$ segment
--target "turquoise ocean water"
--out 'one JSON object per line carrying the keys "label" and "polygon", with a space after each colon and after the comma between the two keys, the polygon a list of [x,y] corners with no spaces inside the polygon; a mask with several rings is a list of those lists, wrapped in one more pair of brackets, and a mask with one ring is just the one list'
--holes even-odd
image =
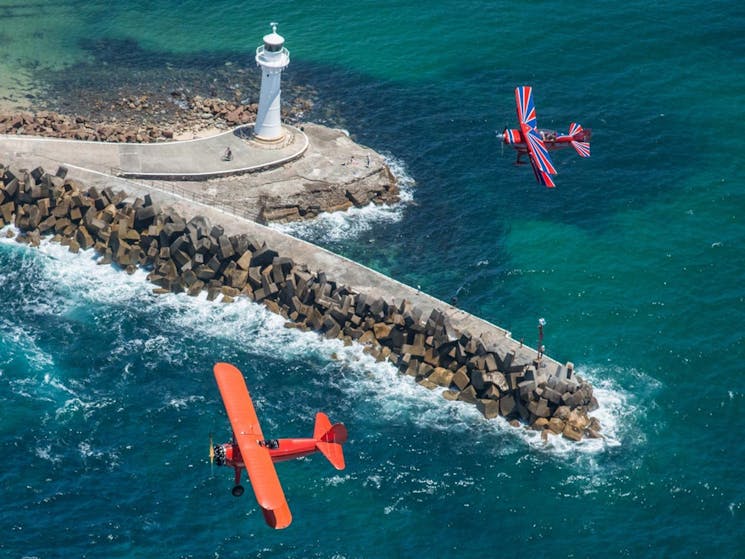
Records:
{"label": "turquoise ocean water", "polygon": [[[180,296],[154,297],[142,271],[130,276],[50,244],[34,250],[4,239],[0,245],[0,504],[0,556],[5,557],[430,557],[745,557],[745,452],[739,415],[745,404],[744,338],[745,212],[745,10],[736,2],[507,2],[439,1],[422,8],[403,2],[84,2],[0,2],[0,93],[17,99],[19,88],[45,87],[44,76],[74,80],[97,64],[104,88],[107,75],[223,60],[250,62],[269,21],[278,21],[293,58],[284,79],[319,91],[310,118],[347,129],[356,140],[386,154],[405,188],[405,202],[391,209],[365,209],[284,228],[392,276],[496,323],[535,346],[538,317],[546,318],[546,352],[561,361],[571,360],[595,386],[607,440],[571,444],[482,419],[474,408],[443,400],[353,348],[282,328],[282,320],[245,301],[225,306]],[[250,495],[231,497],[232,472],[207,464],[208,436],[226,440],[230,432],[210,369],[218,359],[236,363],[245,373],[267,436],[309,436],[317,409],[348,425],[347,470],[338,473],[319,456],[277,466],[295,519],[288,529],[276,533],[265,527]],[[538,187],[529,168],[513,166],[514,153],[502,150],[493,132],[515,124],[514,86],[533,85],[539,125],[565,131],[572,120],[593,129],[592,158],[583,160],[566,151],[555,153],[557,189]],[[107,65],[100,45],[129,45]]]}

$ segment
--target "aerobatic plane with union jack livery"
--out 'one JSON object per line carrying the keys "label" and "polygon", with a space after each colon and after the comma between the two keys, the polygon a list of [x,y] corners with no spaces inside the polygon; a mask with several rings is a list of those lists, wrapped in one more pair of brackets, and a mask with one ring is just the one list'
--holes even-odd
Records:
{"label": "aerobatic plane with union jack livery", "polygon": [[537,127],[536,113],[531,86],[521,86],[516,88],[515,93],[519,129],[506,129],[497,136],[502,138],[503,142],[513,147],[517,152],[517,165],[523,164],[521,157],[527,154],[537,181],[547,187],[556,186],[551,176],[558,174],[548,152],[570,146],[582,157],[590,157],[590,144],[591,130],[582,128],[580,124],[572,122],[567,134],[559,134],[553,130],[541,129]]}

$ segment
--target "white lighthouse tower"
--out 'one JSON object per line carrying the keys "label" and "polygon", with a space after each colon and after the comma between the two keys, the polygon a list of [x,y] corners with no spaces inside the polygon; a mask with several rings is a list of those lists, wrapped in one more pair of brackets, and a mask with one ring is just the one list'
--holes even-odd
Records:
{"label": "white lighthouse tower", "polygon": [[284,38],[276,32],[277,23],[271,23],[272,33],[263,36],[263,45],[258,47],[256,51],[256,62],[262,68],[262,73],[259,103],[254,133],[258,140],[275,141],[282,139],[284,133],[281,125],[280,98],[281,90],[280,86],[281,74],[290,61],[289,52],[284,46]]}

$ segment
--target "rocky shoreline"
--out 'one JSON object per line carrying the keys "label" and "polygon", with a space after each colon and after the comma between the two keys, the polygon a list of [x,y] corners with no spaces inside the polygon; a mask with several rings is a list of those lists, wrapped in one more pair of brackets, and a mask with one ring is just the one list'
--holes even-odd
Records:
{"label": "rocky shoreline", "polygon": [[361,293],[327,278],[323,271],[312,271],[245,234],[227,236],[222,227],[198,216],[187,221],[170,208],[160,209],[148,194],[131,202],[126,192],[88,187],[69,177],[64,166],[51,175],[42,168],[12,170],[0,165],[0,228],[12,223],[20,231],[16,240],[38,246],[43,236],[50,236],[74,252],[91,248],[101,255],[100,264],[116,264],[131,273],[138,267],[145,267],[157,293],[184,292],[193,297],[206,290],[207,298],[228,303],[243,295],[287,319],[286,326],[314,331],[326,337],[359,342],[378,360],[387,360],[428,389],[444,388],[443,397],[476,405],[486,418],[505,417],[515,426],[523,425],[540,431],[544,439],[557,434],[574,441],[601,436],[599,421],[588,414],[598,408],[590,384],[575,374],[573,364],[559,365],[539,356],[530,364],[518,364],[514,352],[503,352],[486,346],[481,339],[454,328],[444,313],[436,309],[426,316],[407,300],[397,304]]}
{"label": "rocky shoreline", "polygon": [[[8,98],[0,111],[0,118],[23,115],[28,121],[38,114],[45,115],[46,123],[39,122],[39,135],[46,135],[50,116],[61,125],[70,124],[70,134],[56,137],[75,138],[74,134],[105,136],[97,130],[102,127],[114,128],[118,134],[134,138],[139,133],[143,141],[161,141],[169,136],[148,138],[147,129],[158,129],[185,136],[212,128],[225,129],[254,120],[262,73],[256,67],[253,56],[202,53],[183,56],[145,51],[136,41],[107,39],[89,43],[83,46],[88,52],[87,60],[59,70],[40,69],[29,78],[35,85],[33,93],[27,91],[25,102],[20,104]],[[292,125],[314,111],[319,93],[297,69],[283,79],[282,98],[282,120]],[[37,134],[34,123],[27,122],[25,134]],[[331,110],[326,101],[316,119]]]}
{"label": "rocky shoreline", "polygon": [[[207,98],[196,96],[188,98],[175,91],[168,112],[162,103],[155,102],[146,95],[124,98],[116,103],[120,113],[129,115],[127,119],[114,117],[94,120],[79,115],[69,116],[53,111],[21,112],[0,114],[0,134],[26,135],[89,141],[128,143],[146,143],[172,140],[180,135],[195,134],[208,129],[227,129],[254,121],[256,116],[257,104],[242,104],[218,98]],[[310,102],[299,100],[296,110]],[[156,113],[160,118],[152,118]]]}

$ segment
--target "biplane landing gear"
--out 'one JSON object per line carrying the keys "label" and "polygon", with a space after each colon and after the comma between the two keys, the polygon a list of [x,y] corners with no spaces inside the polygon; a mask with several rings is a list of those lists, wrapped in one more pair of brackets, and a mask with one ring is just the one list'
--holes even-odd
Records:
{"label": "biplane landing gear", "polygon": [[234,486],[231,491],[232,495],[235,497],[240,497],[244,492],[244,487],[240,484],[241,478],[241,468],[237,467],[236,466],[235,471]]}

